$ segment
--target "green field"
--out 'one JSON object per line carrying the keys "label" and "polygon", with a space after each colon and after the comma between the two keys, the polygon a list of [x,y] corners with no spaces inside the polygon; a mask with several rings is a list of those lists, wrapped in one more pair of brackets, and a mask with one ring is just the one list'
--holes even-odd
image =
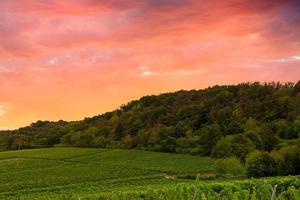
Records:
{"label": "green field", "polygon": [[128,188],[135,190],[141,189],[145,186],[157,187],[184,182],[190,182],[191,180],[175,180],[165,178],[167,174],[173,175],[175,174],[205,172],[210,171],[213,167],[214,162],[210,159],[191,156],[132,150],[104,149],[72,148],[52,148],[48,149],[42,149],[15,151],[0,152],[0,172],[1,176],[0,183],[0,198],[16,198],[21,197],[31,199],[36,196],[40,197],[44,196],[51,197],[55,199],[56,195],[71,194],[75,194],[78,196],[92,196],[101,192],[128,190]]}
{"label": "green field", "polygon": [[[198,194],[197,199],[201,199],[205,195],[213,197],[214,194],[221,193],[224,188],[233,192],[237,190],[253,189],[256,184],[255,180],[227,181],[197,181],[190,179],[182,179],[183,175],[198,174],[203,176],[213,174],[214,164],[214,160],[208,158],[204,158],[193,156],[133,150],[105,149],[79,148],[51,148],[47,149],[42,149],[0,152],[0,199],[104,199],[139,199],[141,196],[147,199],[171,199],[176,197],[167,196],[174,193],[180,199],[176,192],[181,191],[182,199],[190,198],[194,199],[193,195]],[[286,191],[289,186],[295,187],[290,189],[297,196],[300,185],[299,177],[293,176],[294,177],[265,179],[257,181],[265,183],[270,187],[279,184],[279,192]]]}

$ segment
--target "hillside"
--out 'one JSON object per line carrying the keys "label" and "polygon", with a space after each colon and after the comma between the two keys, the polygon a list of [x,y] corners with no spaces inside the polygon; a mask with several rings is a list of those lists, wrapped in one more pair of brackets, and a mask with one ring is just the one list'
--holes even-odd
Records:
{"label": "hillside", "polygon": [[[181,91],[153,96],[146,96],[122,106],[114,111],[80,121],[70,122],[60,121],[56,122],[40,121],[14,131],[2,131],[0,135],[0,149],[17,149],[47,147],[56,145],[82,147],[122,148],[152,150],[153,151],[182,153],[219,158],[235,156],[244,163],[248,154],[256,150],[263,151],[278,151],[282,156],[288,147],[297,152],[299,148],[300,124],[300,81],[296,84],[288,83],[289,84],[271,83],[265,84],[249,83],[227,86],[216,86],[201,90]],[[298,168],[282,174],[295,174]]]}
{"label": "hillside", "polygon": [[171,179],[167,178],[168,173],[172,175],[187,173],[204,173],[213,170],[214,161],[212,159],[183,155],[132,150],[83,148],[46,148],[42,149],[0,152],[0,199],[41,199],[45,198],[58,199],[59,195],[62,199],[66,199],[71,194],[76,194],[76,198],[87,195],[93,196],[101,192],[116,191],[121,191],[129,188],[132,191],[139,190],[143,187],[149,187],[156,188],[167,185],[170,186],[180,183],[186,183],[193,182],[193,180],[176,179]]}
{"label": "hillside", "polygon": [[[231,195],[240,196],[240,199],[246,199],[244,195],[255,196],[259,199],[271,199],[272,189],[276,183],[278,187],[276,194],[280,199],[296,199],[300,194],[299,185],[300,181],[299,176],[280,177],[265,179],[239,180],[205,180],[204,177],[210,174],[214,174],[214,170],[215,160],[196,156],[133,150],[111,149],[81,148],[46,148],[42,149],[0,152],[0,199],[11,200],[21,199],[26,200],[39,199],[71,199],[78,200],[109,199],[195,199],[195,192],[198,200],[202,199],[201,194],[206,196],[210,199],[219,199],[221,194],[226,199],[233,199]],[[197,181],[188,178],[184,174],[200,174],[201,179]],[[290,198],[290,195],[295,195],[295,198]]]}

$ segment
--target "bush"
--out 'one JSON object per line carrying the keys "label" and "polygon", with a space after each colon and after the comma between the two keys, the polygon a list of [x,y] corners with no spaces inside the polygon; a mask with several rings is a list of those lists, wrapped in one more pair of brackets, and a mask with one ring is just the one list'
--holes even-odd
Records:
{"label": "bush", "polygon": [[237,176],[241,176],[245,174],[245,169],[244,167],[237,158],[233,157],[230,158],[217,160],[216,164],[215,169],[217,173],[222,174],[228,174]]}
{"label": "bush", "polygon": [[213,149],[212,153],[212,157],[218,158],[222,158],[234,156],[238,158],[244,163],[246,155],[255,149],[254,145],[250,139],[241,134],[236,134],[238,135],[232,135],[224,137],[218,141],[218,142]]}
{"label": "bush", "polygon": [[260,149],[259,150],[263,149],[263,143],[261,139],[260,135],[253,131],[247,131],[245,134],[245,136],[251,140],[254,145],[255,145],[256,149]]}
{"label": "bush", "polygon": [[261,152],[257,151],[249,154],[246,159],[246,168],[247,176],[250,177],[261,177],[277,175],[277,165],[275,160],[270,154],[266,152]]}
{"label": "bush", "polygon": [[226,136],[228,137],[224,137],[218,141],[216,145],[215,145],[213,149],[212,154],[211,156],[215,158],[223,158],[230,157],[231,154],[230,149],[232,138],[232,136]]}
{"label": "bush", "polygon": [[281,163],[278,166],[280,173],[280,175],[293,175],[300,174],[300,147],[295,145],[291,146],[289,146],[281,148],[279,151],[272,152],[272,156],[276,158],[277,163]]}

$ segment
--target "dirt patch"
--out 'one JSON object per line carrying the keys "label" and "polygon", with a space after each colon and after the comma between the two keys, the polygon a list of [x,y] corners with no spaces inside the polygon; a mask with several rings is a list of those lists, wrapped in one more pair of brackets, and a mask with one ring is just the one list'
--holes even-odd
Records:
{"label": "dirt patch", "polygon": [[176,175],[165,174],[167,175],[163,176],[167,179],[172,179],[170,180],[176,179]]}

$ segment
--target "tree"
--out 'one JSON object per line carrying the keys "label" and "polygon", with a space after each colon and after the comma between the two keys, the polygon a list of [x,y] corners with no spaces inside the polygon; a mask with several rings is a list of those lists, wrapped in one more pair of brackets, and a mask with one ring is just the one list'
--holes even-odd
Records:
{"label": "tree", "polygon": [[248,177],[259,177],[272,176],[277,174],[277,167],[275,159],[268,153],[266,152],[261,152],[258,151],[251,153],[247,156],[246,161],[246,172]]}
{"label": "tree", "polygon": [[[300,128],[300,82],[294,84],[268,83],[264,84],[254,83],[244,83],[236,85],[222,86],[216,86],[201,90],[181,91],[153,96],[149,96],[130,102],[119,109],[79,121],[68,122],[60,121],[56,122],[46,121],[40,121],[14,131],[0,131],[0,147],[6,149],[16,149],[20,141],[20,136],[24,137],[24,142],[21,146],[26,148],[47,147],[60,144],[61,145],[93,147],[120,147],[184,153],[222,158],[227,157],[237,157],[243,162],[247,154],[255,150],[263,150],[271,152],[281,147],[299,144]],[[289,163],[293,163],[289,157],[296,157],[289,151],[281,156],[274,158],[282,166]],[[289,169],[290,173],[294,173],[290,167],[286,166],[281,169]]]}
{"label": "tree", "polygon": [[176,139],[172,137],[168,136],[170,137],[168,137],[165,139],[161,141],[161,151],[166,152],[175,152],[176,146]]}
{"label": "tree", "polygon": [[295,95],[299,93],[300,93],[300,81],[298,81],[294,86],[293,90],[293,94],[295,94]]}
{"label": "tree", "polygon": [[278,140],[275,135],[273,131],[272,133],[272,130],[267,126],[270,126],[265,124],[262,128],[262,130],[260,134],[260,137],[263,143],[263,149],[267,151],[272,151],[275,146],[276,145],[278,144]]}
{"label": "tree", "polygon": [[280,165],[278,166],[281,173],[281,175],[295,175],[300,173],[300,146],[294,145],[290,146],[288,146],[284,147],[277,151],[273,152],[273,156],[276,157]]}
{"label": "tree", "polygon": [[79,147],[93,147],[94,145],[94,139],[95,139],[92,135],[77,131],[78,132],[73,133],[70,138],[70,141],[72,145]]}
{"label": "tree", "polygon": [[231,145],[232,137],[227,136],[222,138],[221,138],[214,147],[212,151],[212,157],[219,158],[223,158],[230,157],[231,155],[231,149],[230,151]]}
{"label": "tree", "polygon": [[241,162],[244,162],[246,157],[248,153],[254,150],[255,148],[252,142],[248,138],[241,134],[237,134],[239,135],[235,135],[227,136],[218,141],[218,142],[213,149],[212,154],[212,156],[218,158],[222,158],[234,156],[239,159],[240,159]]}
{"label": "tree", "polygon": [[220,128],[218,124],[212,124],[214,125],[206,126],[203,128],[198,132],[197,133],[199,136],[199,141],[198,141],[202,148],[202,156],[209,156],[211,153],[213,148],[218,141],[222,138],[222,134],[220,130]]}
{"label": "tree", "polygon": [[137,134],[144,126],[144,124],[141,119],[135,119],[133,120],[128,124],[129,134],[132,136],[138,135]]}
{"label": "tree", "polygon": [[103,136],[99,136],[95,138],[94,141],[94,146],[100,148],[104,148],[108,146],[110,142],[109,143],[109,139],[108,139]]}
{"label": "tree", "polygon": [[115,133],[114,137],[111,138],[114,140],[121,140],[121,139],[125,134],[125,129],[122,123],[118,123],[116,126],[114,133]]}
{"label": "tree", "polygon": [[240,161],[244,163],[246,158],[247,154],[254,150],[255,148],[252,142],[248,138],[241,134],[240,134],[233,137],[230,150],[231,150],[231,154],[235,156],[240,159]]}
{"label": "tree", "polygon": [[247,131],[245,134],[246,137],[250,139],[255,146],[256,149],[261,150],[263,149],[263,143],[260,135],[257,133],[253,131]]}
{"label": "tree", "polygon": [[296,134],[297,132],[297,138],[299,138],[300,136],[300,117],[298,117],[298,118],[294,120],[293,125],[293,129]]}
{"label": "tree", "polygon": [[243,128],[241,127],[240,123],[234,120],[230,120],[232,121],[229,121],[226,125],[224,129],[225,135],[229,135],[238,134],[243,132]]}
{"label": "tree", "polygon": [[238,176],[243,176],[245,173],[245,168],[240,162],[237,158],[231,157],[232,158],[221,159],[216,162],[215,169],[217,173],[222,174],[228,174]]}
{"label": "tree", "polygon": [[287,139],[294,139],[298,137],[298,133],[296,131],[293,126],[293,123],[291,123],[285,120],[279,120],[275,122],[276,129],[276,133],[278,134],[280,138]]}
{"label": "tree", "polygon": [[129,135],[125,136],[122,140],[122,142],[125,146],[125,147],[129,148],[133,148],[135,146],[133,138]]}
{"label": "tree", "polygon": [[261,128],[258,121],[255,119],[250,117],[249,120],[248,118],[244,125],[244,129],[246,133],[247,132],[249,131],[258,133],[261,132]]}

